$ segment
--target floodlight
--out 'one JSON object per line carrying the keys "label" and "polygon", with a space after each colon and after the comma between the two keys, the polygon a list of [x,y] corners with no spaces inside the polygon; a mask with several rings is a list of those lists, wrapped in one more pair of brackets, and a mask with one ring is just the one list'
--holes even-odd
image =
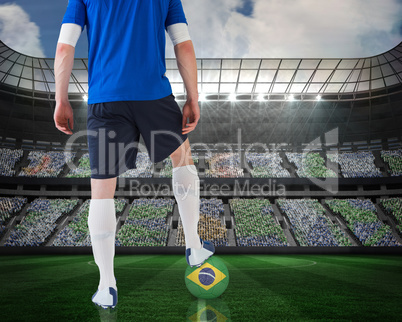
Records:
{"label": "floodlight", "polygon": [[229,100],[232,101],[236,101],[237,99],[236,94],[235,93],[231,93],[229,96]]}

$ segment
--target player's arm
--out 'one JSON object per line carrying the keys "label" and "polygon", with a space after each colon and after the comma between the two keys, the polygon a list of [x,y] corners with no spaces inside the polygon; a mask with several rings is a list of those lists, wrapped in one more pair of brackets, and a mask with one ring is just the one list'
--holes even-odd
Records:
{"label": "player's arm", "polygon": [[73,112],[68,99],[68,92],[69,82],[74,62],[75,46],[81,33],[81,26],[74,24],[63,24],[61,29],[56,51],[54,69],[55,73],[56,93],[55,97],[56,101],[56,106],[54,116],[55,125],[57,129],[67,134],[72,134],[73,124]]}
{"label": "player's arm", "polygon": [[197,67],[195,53],[193,44],[188,33],[188,28],[186,23],[179,23],[168,26],[167,31],[173,43],[179,71],[183,80],[187,94],[187,100],[183,108],[183,124],[182,133],[186,134],[194,130],[200,118],[200,111],[198,103]]}

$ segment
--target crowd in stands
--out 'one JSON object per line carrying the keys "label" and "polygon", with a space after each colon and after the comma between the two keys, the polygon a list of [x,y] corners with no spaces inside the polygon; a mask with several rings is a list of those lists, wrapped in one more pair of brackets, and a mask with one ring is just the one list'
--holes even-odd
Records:
{"label": "crowd in stands", "polygon": [[[163,160],[163,165],[164,165],[159,174],[159,177],[168,178],[172,178],[173,166],[172,162],[170,157],[167,158]],[[198,164],[199,160],[198,154],[196,152],[192,152],[192,157],[194,165],[196,165]]]}
{"label": "crowd in stands", "polygon": [[116,246],[167,246],[169,230],[169,226],[167,223],[167,216],[172,213],[174,203],[174,199],[147,199],[143,198],[134,200],[130,208],[128,216],[120,230],[118,232],[116,238]]}
{"label": "crowd in stands", "polygon": [[337,177],[337,175],[332,169],[328,169],[325,165],[325,160],[321,157],[319,153],[315,152],[303,153],[290,152],[286,152],[286,156],[291,163],[294,163],[297,169],[296,171],[297,175],[301,178],[306,178],[310,177],[319,178],[324,178]]}
{"label": "crowd in stands", "polygon": [[386,199],[382,199],[380,200],[380,204],[383,208],[387,214],[394,217],[397,224],[396,227],[399,232],[402,233],[402,198],[390,198]]}
{"label": "crowd in stands", "polygon": [[78,162],[78,165],[74,168],[70,168],[70,170],[66,177],[71,178],[81,178],[90,177],[91,175],[91,170],[90,166],[89,153],[84,153],[81,157]]}
{"label": "crowd in stands", "polygon": [[72,161],[75,157],[75,153],[67,152],[57,152],[53,151],[49,152],[41,151],[30,151],[28,155],[28,159],[30,162],[28,166],[21,169],[19,176],[33,177],[37,177],[41,178],[46,177],[57,177],[60,173],[66,164]]}
{"label": "crowd in stands", "polygon": [[160,170],[159,175],[161,177],[167,178],[171,178],[172,177],[173,165],[170,157],[169,157],[163,160],[163,168]]}
{"label": "crowd in stands", "polygon": [[89,206],[90,200],[88,199],[83,203],[71,222],[59,233],[53,242],[52,246],[90,246],[91,244],[89,233],[88,224],[88,218]]}
{"label": "crowd in stands", "polygon": [[[127,178],[151,178],[153,174],[153,164],[149,158],[148,153],[144,152],[138,152],[136,159],[136,169],[130,169],[121,174],[120,177]],[[87,177],[91,177],[91,170],[90,166],[89,153],[84,153],[78,162],[78,166],[74,169],[71,169],[67,177],[74,178]]]}
{"label": "crowd in stands", "polygon": [[[87,199],[81,206],[74,217],[67,226],[62,229],[57,236],[53,242],[52,246],[91,246],[91,242],[88,225],[88,219],[89,211],[90,199]],[[123,199],[114,199],[115,202],[116,216],[119,216],[127,203],[127,200]]]}
{"label": "crowd in stands", "polygon": [[0,148],[0,176],[14,176],[15,174],[15,166],[21,159],[23,155],[23,150],[21,149],[16,149]]}
{"label": "crowd in stands", "polygon": [[[327,159],[339,165],[342,176],[346,178],[353,178],[382,177],[381,171],[374,164],[375,157],[371,151],[361,151],[357,152],[327,153]],[[19,176],[38,177],[57,177],[63,169],[65,165],[73,160],[76,153],[49,151],[30,151],[28,155],[29,165],[21,169]],[[297,167],[296,173],[300,178],[317,177],[322,178],[337,177],[337,170],[327,168],[324,159],[316,152],[301,153],[291,152],[286,152],[287,159]],[[206,153],[205,160],[208,166],[205,172],[205,177],[216,178],[237,178],[245,176],[243,170],[240,166],[240,159],[238,153],[226,152],[224,153]],[[252,152],[246,152],[246,161],[252,165],[251,176],[257,178],[273,178],[290,177],[289,172],[282,167],[283,160],[277,152],[258,153]],[[0,176],[15,176],[15,166],[21,159],[23,155],[23,149],[16,149],[0,148]],[[138,152],[136,163],[136,169],[131,169],[122,174],[121,177],[151,178],[153,174],[153,165],[150,160],[147,152]],[[389,166],[389,172],[391,176],[402,176],[402,149],[396,150],[381,150],[381,157]],[[70,169],[66,177],[71,178],[90,177],[91,173],[88,152],[81,156],[75,169]],[[163,162],[164,166],[160,172],[160,177],[172,177],[172,163],[170,158],[166,158]],[[193,152],[193,160],[196,165],[199,159],[197,153]]]}
{"label": "crowd in stands", "polygon": [[392,234],[392,232],[389,226],[382,223],[377,216],[377,211],[374,204],[368,199],[347,199],[343,200],[337,199],[325,200],[330,209],[335,213],[342,216],[345,220],[348,227],[361,242],[363,246],[401,246]]}
{"label": "crowd in stands", "polygon": [[148,153],[144,152],[139,152],[138,154],[137,152],[136,163],[136,168],[134,169],[127,170],[127,171],[120,175],[120,177],[142,178],[151,178],[153,174],[153,164],[150,159]]}
{"label": "crowd in stands", "polygon": [[[200,201],[200,217],[198,225],[198,235],[204,240],[212,241],[215,246],[229,246],[228,241],[227,230],[225,224],[221,221],[223,220],[224,210],[223,203],[221,199],[213,198],[209,199],[201,198]],[[175,246],[185,246],[185,238],[182,223],[180,218],[179,220],[176,239]]]}
{"label": "crowd in stands", "polygon": [[246,161],[252,165],[253,169],[251,169],[251,173],[252,177],[257,178],[275,178],[290,177],[290,173],[282,167],[281,163],[283,162],[281,157],[280,157],[279,153],[275,152],[267,153],[254,153],[250,152],[246,154]]}
{"label": "crowd in stands", "polygon": [[278,222],[274,220],[272,205],[270,203],[268,199],[230,199],[229,203],[231,211],[234,217],[235,227],[236,244],[239,246],[287,246],[288,244],[285,235]]}
{"label": "crowd in stands", "polygon": [[21,197],[0,197],[0,237],[5,230],[6,226],[6,225],[10,218],[19,212],[26,203],[28,199]]}
{"label": "crowd in stands", "polygon": [[385,150],[381,151],[381,156],[384,161],[388,163],[389,169],[389,174],[392,176],[402,176],[402,149],[397,149],[399,150]]}
{"label": "crowd in stands", "polygon": [[[284,215],[289,219],[290,229],[300,246],[351,246],[351,242],[342,230],[326,216],[324,207],[315,199],[277,199],[277,204]],[[131,205],[128,216],[116,236],[116,246],[166,246],[170,229],[166,217],[173,212],[174,199],[135,199]],[[287,241],[282,229],[274,216],[272,206],[268,199],[230,199],[229,204],[234,220],[234,229],[237,246],[288,246]],[[52,234],[63,216],[71,214],[78,201],[69,199],[45,199],[37,198],[29,205],[26,215],[20,223],[11,228],[10,234],[5,242],[5,246],[37,246],[44,245]],[[364,246],[402,246],[393,235],[390,227],[378,220],[376,206],[369,199],[333,199],[325,201],[332,213],[342,216],[350,230]],[[224,209],[222,200],[214,198],[208,199],[201,198],[200,203],[200,217],[198,229],[201,238],[212,241],[217,246],[228,246],[227,230],[223,219]],[[53,246],[92,246],[88,228],[88,213],[90,200],[86,200],[66,227],[60,231],[53,242]],[[5,230],[5,225],[10,218],[21,211],[28,199],[20,197],[0,197],[0,235]],[[402,234],[402,198],[389,198],[380,200],[380,205],[388,215],[394,217],[397,223],[396,227]],[[182,223],[179,219],[175,245],[180,246],[185,245]],[[126,199],[115,199],[116,213],[117,218],[128,204]]]}
{"label": "crowd in stands", "polygon": [[228,153],[230,152],[222,153],[217,153],[213,154],[209,152],[206,154],[205,159],[206,162],[209,166],[209,168],[205,170],[205,177],[214,178],[235,178],[244,177],[244,171],[240,165],[240,158],[238,153]]}
{"label": "crowd in stands", "polygon": [[382,177],[381,171],[376,167],[374,163],[375,157],[371,151],[362,151],[358,152],[332,153],[327,153],[327,158],[333,162],[340,164],[341,173],[344,178],[363,178]]}
{"label": "crowd in stands", "polygon": [[64,215],[72,211],[74,207],[78,204],[78,200],[64,199],[45,199],[37,198],[29,205],[26,216],[22,219],[21,223],[14,226],[9,237],[6,241],[5,246],[38,246],[43,245],[46,240],[56,228],[58,219]]}
{"label": "crowd in stands", "polygon": [[325,215],[325,211],[322,205],[315,199],[278,199],[277,203],[282,212],[287,216],[290,222],[290,229],[301,246],[350,246],[351,242],[347,237],[344,232]]}

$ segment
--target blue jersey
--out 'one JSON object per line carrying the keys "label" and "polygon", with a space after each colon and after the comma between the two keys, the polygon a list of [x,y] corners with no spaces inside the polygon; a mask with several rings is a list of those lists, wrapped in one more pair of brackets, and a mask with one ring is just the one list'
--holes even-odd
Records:
{"label": "blue jersey", "polygon": [[165,75],[166,70],[165,59],[165,30],[169,25],[177,23],[187,23],[181,2],[181,0],[70,0],[62,23],[73,23],[87,28],[89,53],[88,54],[88,104],[116,101],[147,100],[156,100],[167,96],[173,93],[168,79]]}

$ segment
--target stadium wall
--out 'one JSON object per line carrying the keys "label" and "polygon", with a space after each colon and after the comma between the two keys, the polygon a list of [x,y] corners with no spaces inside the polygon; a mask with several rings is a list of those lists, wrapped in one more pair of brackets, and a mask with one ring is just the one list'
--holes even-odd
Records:
{"label": "stadium wall", "polygon": [[[314,178],[315,182],[307,178],[276,178],[272,179],[264,178],[200,178],[201,197],[291,197],[338,197],[379,196],[402,195],[401,177],[386,177],[384,178],[326,178],[325,181]],[[90,197],[90,178],[35,178],[13,177],[0,177],[0,195],[27,196],[68,197]],[[171,179],[167,178],[118,178],[115,197],[173,197],[171,186]],[[322,182],[318,187],[317,182]]]}

